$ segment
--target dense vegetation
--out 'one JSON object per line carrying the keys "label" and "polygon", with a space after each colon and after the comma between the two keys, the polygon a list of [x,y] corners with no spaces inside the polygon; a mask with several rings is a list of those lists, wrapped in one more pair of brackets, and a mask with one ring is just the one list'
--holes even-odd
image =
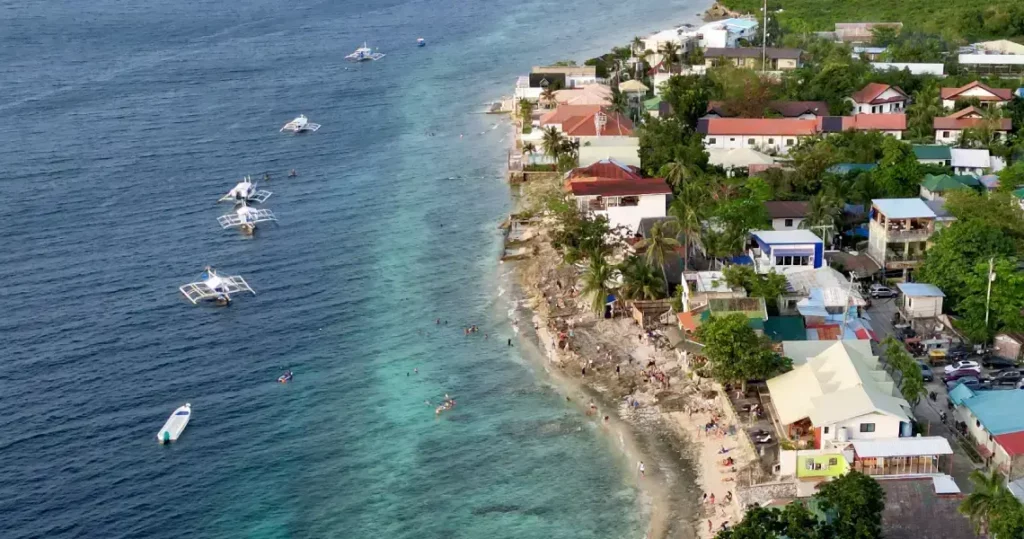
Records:
{"label": "dense vegetation", "polygon": [[[1024,36],[1024,4],[1018,0],[988,0],[984,2],[969,0],[903,0],[888,2],[869,0],[769,0],[769,11],[783,10],[777,14],[783,30],[788,33],[801,33],[833,30],[835,22],[902,22],[907,29],[926,32],[955,41]],[[760,13],[763,0],[720,0],[723,5],[741,12]]]}

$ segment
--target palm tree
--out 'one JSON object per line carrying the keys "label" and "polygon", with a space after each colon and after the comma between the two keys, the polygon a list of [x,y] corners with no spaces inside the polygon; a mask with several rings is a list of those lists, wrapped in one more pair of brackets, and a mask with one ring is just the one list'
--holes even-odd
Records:
{"label": "palm tree", "polygon": [[679,45],[671,41],[666,41],[660,47],[659,52],[662,57],[662,65],[667,72],[671,73],[673,65],[678,61]]}
{"label": "palm tree", "polygon": [[551,86],[547,86],[542,90],[540,98],[543,103],[549,108],[556,102],[556,98],[555,91]]}
{"label": "palm tree", "polygon": [[915,140],[924,139],[929,139],[934,135],[933,122],[934,117],[945,115],[945,111],[939,98],[939,89],[937,84],[931,83],[914,94],[912,104],[907,108],[909,137]]}
{"label": "palm tree", "polygon": [[974,489],[960,505],[959,511],[970,519],[975,528],[975,532],[980,534],[986,529],[993,511],[1002,496],[1010,495],[1004,484],[1004,478],[999,472],[994,470],[987,475],[980,470],[975,470],[970,474],[969,479],[974,485]]}
{"label": "palm tree", "polygon": [[534,143],[530,142],[526,142],[522,148],[523,153],[530,155],[536,152],[537,149]]}
{"label": "palm tree", "polygon": [[671,185],[678,191],[682,191],[685,186],[701,177],[702,171],[697,167],[678,159],[665,165],[662,171],[667,182]]}
{"label": "palm tree", "polygon": [[645,50],[643,40],[639,36],[635,36],[631,42],[632,48],[635,54],[639,54],[639,52]]}
{"label": "palm tree", "polygon": [[518,101],[519,111],[519,115],[524,127],[532,125],[533,103],[523,98]]}
{"label": "palm tree", "polygon": [[663,277],[667,284],[667,276],[664,268],[667,256],[675,251],[680,245],[674,234],[675,228],[673,222],[655,222],[644,239],[639,242],[636,246],[638,250],[643,250],[645,260],[652,266],[661,269]]}
{"label": "palm tree", "polygon": [[550,126],[544,129],[542,142],[542,146],[544,153],[551,156],[556,162],[563,151],[563,135],[555,126]]}
{"label": "palm tree", "polygon": [[642,258],[634,255],[625,261],[620,268],[623,279],[623,283],[620,289],[622,296],[627,299],[654,300],[662,296],[665,288],[665,284],[662,278],[653,267]]}
{"label": "palm tree", "polygon": [[581,276],[582,286],[581,295],[587,299],[593,311],[599,314],[603,313],[608,295],[611,293],[611,283],[613,276],[614,267],[610,265],[601,257],[592,257],[587,268]]}
{"label": "palm tree", "polygon": [[708,215],[708,191],[701,185],[694,182],[685,182],[679,191],[679,195],[672,203],[669,209],[669,214],[673,218],[675,226],[684,237],[684,271],[688,269],[688,257],[692,246],[701,244],[701,239],[703,231],[703,223]]}
{"label": "palm tree", "polygon": [[629,106],[628,97],[623,93],[619,91],[617,87],[612,88],[612,101],[611,110],[627,116],[629,110]]}
{"label": "palm tree", "polygon": [[843,201],[826,192],[820,192],[812,196],[809,204],[807,217],[800,223],[800,227],[814,231],[824,240],[826,245],[830,243],[829,239],[831,236],[824,233],[820,227],[831,227],[838,230],[841,221],[843,210]]}

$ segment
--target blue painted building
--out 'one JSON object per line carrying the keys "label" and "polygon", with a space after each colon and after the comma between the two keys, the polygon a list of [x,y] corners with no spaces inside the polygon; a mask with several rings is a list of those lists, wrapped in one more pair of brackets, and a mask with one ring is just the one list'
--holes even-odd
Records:
{"label": "blue painted building", "polygon": [[752,239],[756,242],[756,248],[751,250],[751,257],[754,261],[755,268],[758,273],[768,273],[773,270],[778,273],[821,268],[824,264],[824,244],[821,238],[808,230],[794,230],[782,231],[766,230],[751,232]]}

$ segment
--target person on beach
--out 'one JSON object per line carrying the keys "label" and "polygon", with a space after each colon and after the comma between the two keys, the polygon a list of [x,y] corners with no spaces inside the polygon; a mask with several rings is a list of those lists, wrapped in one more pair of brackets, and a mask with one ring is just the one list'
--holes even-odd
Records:
{"label": "person on beach", "polygon": [[714,506],[715,505],[715,501],[716,499],[714,493],[712,493],[709,498],[709,501],[710,505]]}
{"label": "person on beach", "polygon": [[713,529],[713,525],[712,520],[709,519],[708,522],[708,530],[709,534]]}
{"label": "person on beach", "polygon": [[508,347],[512,347],[511,339],[510,337],[507,341],[507,345]]}
{"label": "person on beach", "polygon": [[644,461],[640,461],[638,465],[638,471],[641,477],[644,478],[645,476],[645,466],[643,462]]}

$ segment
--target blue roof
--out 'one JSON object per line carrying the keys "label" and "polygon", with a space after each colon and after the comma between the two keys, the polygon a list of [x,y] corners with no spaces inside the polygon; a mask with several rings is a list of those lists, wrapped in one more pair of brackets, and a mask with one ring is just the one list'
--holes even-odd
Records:
{"label": "blue roof", "polygon": [[873,199],[872,204],[884,215],[890,219],[929,218],[935,218],[936,216],[933,210],[925,204],[923,200],[919,198],[906,198],[902,199]]}
{"label": "blue roof", "polygon": [[727,25],[740,27],[745,29],[749,29],[758,26],[758,24],[755,20],[748,19],[731,18],[719,21]]}
{"label": "blue roof", "polygon": [[839,163],[828,168],[827,172],[838,174],[845,174],[856,171],[858,172],[874,170],[878,165],[874,163],[859,164],[861,163]]}
{"label": "blue roof", "polygon": [[738,255],[731,258],[730,261],[735,264],[742,265],[753,265],[753,261],[751,257],[747,255]]}
{"label": "blue roof", "polygon": [[966,400],[974,397],[976,393],[964,384],[957,384],[953,390],[949,392],[949,397],[952,402],[957,405],[961,404]]}
{"label": "blue roof", "polygon": [[1024,415],[1020,414],[1020,410],[1024,408],[1024,390],[998,390],[971,392],[970,396],[960,389],[962,385],[954,389],[950,396],[956,404],[957,400],[969,409],[987,431],[993,435],[1024,431]]}
{"label": "blue roof", "polygon": [[915,297],[945,297],[944,293],[936,286],[932,284],[922,283],[899,283],[897,286],[904,295]]}

